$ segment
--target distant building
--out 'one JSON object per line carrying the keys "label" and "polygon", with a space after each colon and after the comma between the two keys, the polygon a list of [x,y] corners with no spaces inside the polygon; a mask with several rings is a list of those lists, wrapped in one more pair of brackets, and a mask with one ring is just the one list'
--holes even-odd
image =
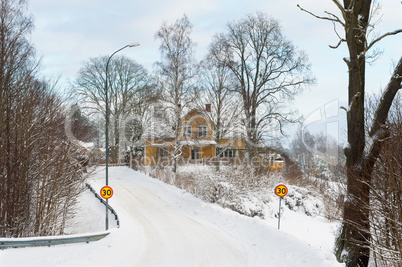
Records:
{"label": "distant building", "polygon": [[[224,137],[218,145],[213,135],[214,131],[212,124],[203,114],[200,110],[193,109],[183,117],[180,127],[179,143],[182,152],[178,162],[191,163],[209,163],[215,160],[220,160],[228,162],[233,162],[241,160],[244,155],[244,138],[240,137]],[[147,166],[153,166],[161,164],[166,165],[172,161],[175,137],[165,135],[164,137],[156,136],[152,138],[147,138],[145,143],[144,164]],[[210,107],[208,104],[205,111],[210,113]],[[160,132],[161,130],[156,131]]]}

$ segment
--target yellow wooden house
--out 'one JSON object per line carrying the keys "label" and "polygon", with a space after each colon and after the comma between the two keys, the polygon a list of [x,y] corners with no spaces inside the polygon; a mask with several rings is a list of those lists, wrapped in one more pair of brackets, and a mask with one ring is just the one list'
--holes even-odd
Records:
{"label": "yellow wooden house", "polygon": [[[181,147],[181,151],[179,163],[212,163],[217,160],[229,162],[233,162],[240,161],[244,155],[244,138],[236,137],[230,137],[222,138],[218,145],[214,137],[214,130],[210,121],[205,117],[201,111],[193,109],[182,118],[182,122],[180,126],[178,142]],[[175,138],[171,137],[163,138],[154,137],[146,140],[146,144],[144,150],[144,164],[147,166],[153,166],[162,165],[166,166],[171,163],[173,154]]]}

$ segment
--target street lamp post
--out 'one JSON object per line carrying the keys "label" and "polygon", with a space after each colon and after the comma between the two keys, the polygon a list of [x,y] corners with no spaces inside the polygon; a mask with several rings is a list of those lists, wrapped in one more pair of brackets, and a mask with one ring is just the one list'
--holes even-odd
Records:
{"label": "street lamp post", "polygon": [[[111,55],[108,59],[107,61],[106,68],[106,72],[105,77],[106,75],[105,84],[105,91],[106,113],[105,118],[106,116],[105,134],[106,158],[106,186],[108,186],[108,170],[109,150],[109,145],[108,140],[109,132],[108,134],[109,117],[108,96],[108,69],[111,58],[117,53],[124,49],[128,47],[135,47],[141,45],[137,42],[126,45],[113,53]],[[106,212],[105,227],[107,231],[109,227],[108,206],[108,199],[106,199]]]}

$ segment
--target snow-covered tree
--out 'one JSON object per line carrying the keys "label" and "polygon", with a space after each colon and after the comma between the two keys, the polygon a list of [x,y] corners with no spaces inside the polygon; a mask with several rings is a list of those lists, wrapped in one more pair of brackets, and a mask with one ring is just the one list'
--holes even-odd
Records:
{"label": "snow-covered tree", "polygon": [[221,35],[221,42],[227,45],[226,56],[221,59],[231,69],[237,80],[239,86],[234,89],[241,96],[244,115],[244,124],[246,128],[249,148],[253,145],[259,144],[270,131],[277,130],[282,132],[283,123],[295,121],[294,111],[290,110],[288,104],[301,90],[305,86],[313,83],[314,79],[311,74],[307,57],[305,53],[297,50],[293,44],[283,35],[278,21],[261,12],[257,12],[237,21],[228,23],[226,34]]}
{"label": "snow-covered tree", "polygon": [[[323,180],[334,180],[342,182],[344,163],[345,158],[343,154],[342,148],[338,146],[337,142],[330,137],[332,136],[325,136],[323,133],[315,134],[310,133],[307,129],[299,128],[295,136],[290,145],[291,153],[291,158],[296,162],[298,162],[300,168],[309,179],[313,177]],[[337,160],[333,160],[325,154],[333,154],[337,156]],[[331,153],[335,151],[338,153]],[[335,162],[338,164],[333,164]]]}
{"label": "snow-covered tree", "polygon": [[160,41],[161,60],[156,63],[157,68],[158,84],[161,90],[160,99],[163,104],[164,114],[167,123],[170,127],[173,134],[174,141],[173,146],[173,152],[172,171],[176,172],[178,159],[182,153],[182,145],[179,140],[181,120],[185,110],[193,103],[194,99],[195,82],[193,78],[196,76],[196,66],[194,58],[194,48],[195,44],[191,38],[192,25],[185,14],[181,19],[176,20],[176,22],[172,24],[163,23],[154,36]]}
{"label": "snow-covered tree", "polygon": [[[224,153],[227,148],[234,144],[228,143],[221,147],[221,143],[223,138],[231,137],[232,142],[235,142],[238,138],[243,136],[241,123],[242,107],[241,99],[235,90],[238,85],[237,80],[230,68],[222,59],[225,55],[226,46],[219,37],[215,37],[209,48],[208,52],[204,59],[200,64],[199,85],[200,83],[199,97],[197,101],[198,108],[211,124],[212,128],[213,139],[220,148],[220,154]],[[218,153],[216,156],[219,157]]]}
{"label": "snow-covered tree", "polygon": [[363,266],[368,266],[370,257],[370,241],[371,237],[369,216],[370,208],[370,189],[372,185],[372,175],[375,163],[381,151],[383,143],[389,135],[389,130],[384,126],[393,100],[398,91],[402,86],[402,56],[399,60],[390,79],[381,96],[381,100],[375,108],[374,118],[370,123],[367,137],[365,127],[365,74],[366,62],[376,44],[386,37],[402,33],[402,29],[397,30],[373,37],[372,31],[375,27],[373,20],[374,11],[379,7],[374,1],[360,0],[344,0],[342,4],[339,0],[332,0],[338,9],[340,14],[337,15],[327,11],[325,16],[318,16],[300,7],[304,11],[318,18],[332,22],[334,25],[342,27],[344,34],[336,33],[340,40],[337,46],[331,48],[338,48],[342,43],[346,43],[348,50],[348,56],[344,58],[348,71],[348,91],[349,107],[345,109],[347,113],[347,130],[348,144],[345,148],[347,175],[347,196],[344,208],[343,224],[336,241],[336,255],[339,261],[345,262],[348,267]]}

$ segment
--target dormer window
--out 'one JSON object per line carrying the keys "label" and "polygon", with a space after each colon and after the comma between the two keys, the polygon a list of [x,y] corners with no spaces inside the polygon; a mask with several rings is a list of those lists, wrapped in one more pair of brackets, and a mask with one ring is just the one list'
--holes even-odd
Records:
{"label": "dormer window", "polygon": [[207,126],[201,125],[199,126],[198,127],[198,137],[200,138],[207,137]]}

